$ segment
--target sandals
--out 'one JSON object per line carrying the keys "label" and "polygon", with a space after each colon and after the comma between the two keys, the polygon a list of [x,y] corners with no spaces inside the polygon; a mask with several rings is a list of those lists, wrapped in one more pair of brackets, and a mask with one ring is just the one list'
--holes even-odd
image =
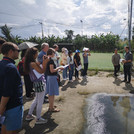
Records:
{"label": "sandals", "polygon": [[51,109],[49,107],[48,111],[51,112],[60,112],[60,109],[57,108],[57,106],[53,106],[55,107]]}

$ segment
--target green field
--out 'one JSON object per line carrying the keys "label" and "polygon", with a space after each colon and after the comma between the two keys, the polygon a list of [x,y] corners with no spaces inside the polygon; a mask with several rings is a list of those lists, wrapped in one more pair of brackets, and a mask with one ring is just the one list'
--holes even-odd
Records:
{"label": "green field", "polygon": [[[112,58],[113,53],[91,53],[91,56],[89,56],[89,69],[94,70],[92,69],[105,70],[109,70],[109,71],[113,70],[113,66],[111,60],[111,56]],[[81,53],[81,59],[83,65],[83,58]],[[0,59],[2,59],[2,55],[0,55]],[[19,60],[16,60],[16,64],[17,64]],[[124,55],[120,54],[122,58],[122,56]]]}
{"label": "green field", "polygon": [[[113,70],[113,67],[111,59],[113,54],[114,53],[91,53],[91,56],[89,56],[89,68],[87,69],[91,69],[92,71],[92,69],[105,70],[109,70],[109,71]],[[83,63],[83,59],[81,54],[82,63]],[[124,57],[122,56],[124,55],[120,54],[121,57]]]}

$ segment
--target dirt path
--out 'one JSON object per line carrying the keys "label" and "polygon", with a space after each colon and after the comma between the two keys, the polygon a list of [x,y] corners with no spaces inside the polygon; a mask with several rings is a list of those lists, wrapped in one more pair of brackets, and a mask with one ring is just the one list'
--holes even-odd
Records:
{"label": "dirt path", "polygon": [[[84,123],[83,110],[85,102],[85,98],[90,94],[103,92],[113,94],[127,94],[131,91],[132,93],[134,90],[134,86],[133,88],[134,82],[132,78],[132,84],[129,84],[121,83],[121,80],[123,80],[123,76],[122,75],[117,78],[111,77],[111,74],[107,72],[99,72],[98,75],[90,77],[90,76],[82,78],[80,81],[75,81],[72,83],[70,83],[62,81],[62,85],[60,88],[60,96],[56,98],[55,105],[56,105],[62,110],[58,113],[55,113],[51,114],[47,112],[48,106],[48,104],[43,104],[43,108],[42,113],[43,117],[47,118],[48,119],[48,123],[44,125],[35,125],[35,120],[28,122],[24,120],[24,121],[23,128],[20,132],[20,134],[43,134],[47,133],[52,134],[80,134],[82,128]],[[24,119],[27,113],[32,101],[26,101],[24,96],[24,111],[25,109],[24,115]]]}

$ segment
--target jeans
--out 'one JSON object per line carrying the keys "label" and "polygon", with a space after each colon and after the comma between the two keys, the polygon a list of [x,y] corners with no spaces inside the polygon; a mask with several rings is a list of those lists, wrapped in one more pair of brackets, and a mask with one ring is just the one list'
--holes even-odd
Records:
{"label": "jeans", "polygon": [[131,65],[124,65],[124,80],[127,81],[127,76],[128,78],[128,82],[132,81],[131,80]]}
{"label": "jeans", "polygon": [[67,79],[67,71],[68,67],[66,67],[63,71],[63,79]]}
{"label": "jeans", "polygon": [[69,68],[69,80],[72,80],[72,78],[74,70],[74,64],[70,64],[69,67],[70,65],[71,71]]}
{"label": "jeans", "polygon": [[120,63],[119,65],[115,65],[114,68],[114,75],[116,76],[118,74],[116,74],[120,69]]}
{"label": "jeans", "polygon": [[87,75],[88,63],[84,63],[84,65],[83,76]]}

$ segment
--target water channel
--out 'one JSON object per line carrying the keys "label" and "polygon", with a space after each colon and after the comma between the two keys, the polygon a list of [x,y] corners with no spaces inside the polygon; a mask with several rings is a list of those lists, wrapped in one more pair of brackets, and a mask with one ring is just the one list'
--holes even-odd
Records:
{"label": "water channel", "polygon": [[100,93],[102,94],[95,94],[91,96],[86,99],[86,106],[84,110],[84,114],[85,116],[86,122],[83,129],[82,134],[134,134],[134,96],[132,95],[114,95],[104,94]]}

